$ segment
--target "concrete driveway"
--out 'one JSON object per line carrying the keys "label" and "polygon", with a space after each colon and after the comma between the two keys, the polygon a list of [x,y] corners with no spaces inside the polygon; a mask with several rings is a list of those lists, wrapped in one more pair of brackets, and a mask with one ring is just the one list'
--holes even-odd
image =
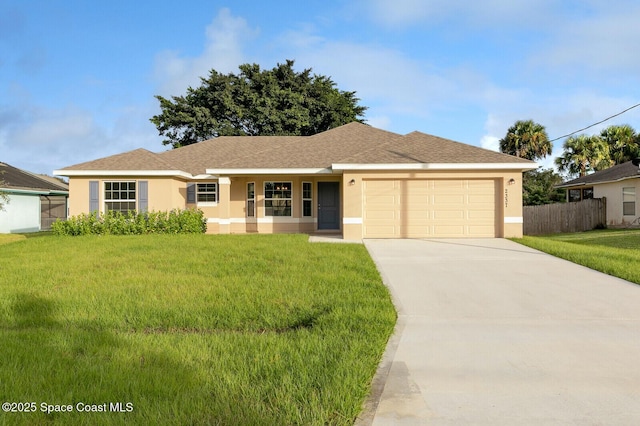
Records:
{"label": "concrete driveway", "polygon": [[396,331],[389,344],[375,381],[373,394],[357,425],[519,425],[523,424],[594,425],[640,425],[640,286],[590,270],[503,239],[479,239],[475,240],[365,240],[365,244],[392,293],[399,315]]}

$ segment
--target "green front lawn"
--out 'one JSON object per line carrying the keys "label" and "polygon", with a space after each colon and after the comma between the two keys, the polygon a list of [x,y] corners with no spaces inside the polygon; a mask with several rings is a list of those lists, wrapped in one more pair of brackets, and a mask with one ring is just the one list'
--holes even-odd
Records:
{"label": "green front lawn", "polygon": [[8,243],[17,241],[22,240],[26,238],[26,236],[19,234],[0,234],[0,245],[6,244]]}
{"label": "green front lawn", "polygon": [[[0,245],[0,402],[36,403],[36,413],[0,413],[0,423],[23,424],[309,424],[351,424],[359,413],[396,318],[390,297],[363,245],[308,243],[305,235],[210,236],[206,235],[147,235],[67,237],[44,236]],[[97,410],[121,402],[122,412],[79,412],[84,403]],[[43,414],[44,405],[72,405],[72,412]]]}
{"label": "green front lawn", "polygon": [[521,239],[514,239],[514,241],[567,260],[632,282],[640,284],[640,230],[597,230],[586,232],[533,237],[528,235]]}

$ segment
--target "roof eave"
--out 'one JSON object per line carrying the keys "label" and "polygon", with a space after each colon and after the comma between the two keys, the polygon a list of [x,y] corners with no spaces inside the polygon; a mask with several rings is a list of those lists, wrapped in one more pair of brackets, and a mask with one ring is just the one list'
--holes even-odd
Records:
{"label": "roof eave", "polygon": [[68,195],[70,191],[58,190],[53,190],[33,188],[34,189],[20,188],[10,188],[12,187],[6,188],[1,188],[1,191],[7,194],[17,194],[40,195]]}
{"label": "roof eave", "polygon": [[556,188],[562,189],[574,187],[590,186],[598,184],[604,184],[615,183],[631,179],[636,179],[640,178],[640,174],[636,176],[628,176],[617,179],[604,180],[600,181],[585,182],[573,183],[574,184],[568,183],[557,185]]}
{"label": "roof eave", "polygon": [[222,175],[279,175],[296,174],[300,175],[305,174],[332,174],[336,172],[330,168],[229,168],[227,169],[207,169],[204,171],[208,174],[221,176]]}
{"label": "roof eave", "polygon": [[520,171],[533,170],[537,168],[537,164],[509,163],[421,163],[379,164],[339,163],[331,165],[333,170],[494,170],[498,169],[503,170],[518,170]]}
{"label": "roof eave", "polygon": [[54,170],[53,174],[57,176],[76,177],[101,176],[111,176],[115,177],[126,176],[138,176],[161,177],[181,177],[191,179],[193,174],[178,170],[71,170],[61,169],[59,170]]}

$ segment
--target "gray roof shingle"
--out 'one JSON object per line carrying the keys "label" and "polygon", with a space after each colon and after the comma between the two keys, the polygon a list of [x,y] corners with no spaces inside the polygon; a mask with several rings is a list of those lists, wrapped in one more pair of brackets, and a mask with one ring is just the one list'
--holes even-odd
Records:
{"label": "gray roof shingle", "polygon": [[50,177],[37,175],[17,168],[5,163],[0,162],[0,180],[5,183],[1,186],[6,189],[37,190],[64,192],[68,191],[68,185]]}
{"label": "gray roof shingle", "polygon": [[630,161],[581,177],[569,181],[557,186],[560,188],[564,188],[574,186],[581,186],[607,182],[612,182],[630,178],[636,178],[640,177],[640,172],[639,167],[635,165]]}

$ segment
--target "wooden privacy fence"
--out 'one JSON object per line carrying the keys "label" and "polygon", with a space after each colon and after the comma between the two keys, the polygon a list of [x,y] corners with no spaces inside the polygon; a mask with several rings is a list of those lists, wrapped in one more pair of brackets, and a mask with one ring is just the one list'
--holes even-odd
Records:
{"label": "wooden privacy fence", "polygon": [[577,202],[572,202],[523,207],[523,233],[526,235],[537,235],[557,233],[578,232],[586,231],[606,225],[606,198],[600,198],[598,199],[590,199]]}

